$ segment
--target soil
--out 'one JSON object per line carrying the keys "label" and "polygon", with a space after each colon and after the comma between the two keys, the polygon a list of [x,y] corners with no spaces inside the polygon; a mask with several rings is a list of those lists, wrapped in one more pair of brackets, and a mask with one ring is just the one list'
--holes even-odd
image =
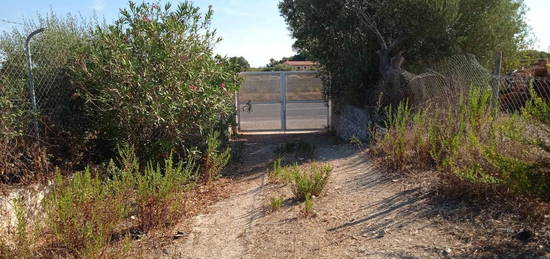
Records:
{"label": "soil", "polygon": [[[352,145],[339,142],[331,136],[320,134],[295,135],[246,136],[242,138],[241,162],[225,175],[232,180],[225,189],[228,197],[213,204],[204,213],[197,215],[177,229],[186,229],[180,233],[182,237],[168,242],[140,256],[148,258],[412,258],[469,258],[473,257],[504,258],[550,258],[550,232],[548,216],[543,222],[526,223],[517,214],[472,205],[459,199],[446,199],[434,192],[433,183],[434,171],[407,176],[399,176],[383,169],[363,151]],[[316,146],[313,160],[330,163],[334,169],[323,195],[314,198],[314,215],[304,215],[302,204],[293,200],[289,186],[269,182],[267,174],[274,158],[274,149],[282,143],[291,143],[303,140]],[[271,212],[270,198],[284,196],[285,200],[283,207]],[[304,163],[307,159],[298,155],[286,161]]]}

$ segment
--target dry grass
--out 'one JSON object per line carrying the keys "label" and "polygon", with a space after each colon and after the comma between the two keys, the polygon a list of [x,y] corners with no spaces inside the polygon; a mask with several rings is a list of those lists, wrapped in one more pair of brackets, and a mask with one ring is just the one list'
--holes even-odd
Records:
{"label": "dry grass", "polygon": [[[62,254],[80,257],[102,257],[109,247],[129,239],[140,239],[143,234],[173,226],[185,215],[191,214],[194,209],[189,207],[208,196],[198,197],[192,195],[201,192],[195,183],[198,178],[198,167],[190,158],[186,162],[174,163],[170,156],[162,165],[154,165],[141,166],[132,147],[120,147],[118,162],[111,162],[107,167],[89,168],[82,172],[77,172],[70,178],[64,178],[58,173],[53,187],[43,202],[44,218],[34,224],[41,227],[39,232],[27,236],[25,216],[18,217],[18,230],[16,237],[18,244],[14,247],[1,245],[2,254],[10,254],[25,258],[27,254],[56,255]],[[30,248],[23,251],[22,247]]]}
{"label": "dry grass", "polygon": [[545,118],[548,105],[535,99],[519,113],[509,114],[495,112],[490,104],[490,92],[474,86],[469,92],[457,98],[458,102],[452,105],[434,105],[413,113],[404,102],[394,110],[388,109],[387,132],[383,135],[379,135],[375,145],[372,149],[372,153],[382,158],[387,166],[402,171],[409,171],[417,169],[435,169],[446,174],[442,179],[444,186],[459,193],[498,193],[500,197],[520,197],[535,201],[540,200],[546,202],[550,202],[550,134],[550,126]]}

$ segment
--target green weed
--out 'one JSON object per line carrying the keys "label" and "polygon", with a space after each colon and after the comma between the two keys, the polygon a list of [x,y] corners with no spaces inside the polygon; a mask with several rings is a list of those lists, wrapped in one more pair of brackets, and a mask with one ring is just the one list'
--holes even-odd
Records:
{"label": "green weed", "polygon": [[280,197],[273,197],[270,199],[270,203],[271,211],[276,211],[282,207],[284,203],[284,197],[282,196]]}
{"label": "green weed", "polygon": [[93,257],[100,256],[105,248],[113,239],[118,231],[117,227],[131,216],[136,215],[139,220],[139,226],[142,231],[147,231],[155,227],[173,224],[185,211],[185,192],[196,177],[196,166],[193,159],[189,158],[186,163],[174,163],[171,157],[167,158],[162,166],[158,164],[154,166],[150,163],[142,170],[132,146],[126,146],[119,147],[119,167],[112,160],[104,170],[88,168],[84,171],[75,173],[72,178],[66,179],[57,173],[54,187],[44,200],[45,222],[48,230],[54,234],[56,241],[75,255],[83,257]]}
{"label": "green weed", "polygon": [[473,86],[467,93],[460,95],[455,104],[429,106],[415,113],[409,110],[406,103],[401,103],[395,111],[388,109],[387,134],[378,137],[373,152],[384,157],[389,166],[396,168],[412,167],[417,168],[432,166],[441,171],[450,173],[462,180],[475,184],[503,186],[522,194],[549,198],[550,166],[548,162],[550,155],[547,141],[548,131],[548,123],[544,123],[549,112],[547,104],[541,99],[533,98],[520,114],[503,114],[495,113],[491,101],[491,91],[487,88]]}
{"label": "green weed", "polygon": [[203,180],[208,183],[218,177],[222,169],[226,166],[229,161],[231,157],[231,148],[226,148],[225,150],[221,151],[222,144],[220,140],[220,133],[217,131],[212,131],[208,136],[207,141],[207,145],[206,156],[204,160],[203,167]]}
{"label": "green weed", "polygon": [[282,165],[282,158],[278,158],[273,161],[273,167],[271,171],[269,172],[268,176],[270,181],[276,183],[283,182],[287,182],[289,178],[289,172],[287,168],[283,166]]}
{"label": "green weed", "polygon": [[290,181],[291,189],[296,199],[299,200],[304,201],[308,195],[319,196],[328,182],[329,177],[333,169],[329,164],[321,164],[313,163],[309,165],[300,167],[294,166],[289,168],[290,172]]}
{"label": "green weed", "polygon": [[307,194],[304,201],[303,214],[307,217],[313,216],[315,215],[314,208],[314,204],[313,199],[311,194]]}

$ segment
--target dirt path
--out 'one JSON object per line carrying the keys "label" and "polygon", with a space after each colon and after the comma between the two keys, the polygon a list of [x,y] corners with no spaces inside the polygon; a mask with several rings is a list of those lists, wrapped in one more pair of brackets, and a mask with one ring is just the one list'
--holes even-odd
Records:
{"label": "dirt path", "polygon": [[198,215],[192,219],[192,230],[189,236],[182,242],[177,242],[163,249],[151,257],[174,258],[243,258],[249,252],[250,236],[254,221],[262,210],[263,203],[259,198],[265,182],[266,170],[273,156],[273,144],[249,142],[244,144],[242,152],[244,156],[239,166],[239,172],[235,175],[236,181],[232,184],[232,188],[236,188],[235,193],[229,198],[216,203],[208,210],[212,213]]}
{"label": "dirt path", "polygon": [[[526,255],[548,256],[550,251],[545,243],[522,243],[509,237],[514,233],[521,230],[519,225],[509,224],[514,220],[507,217],[494,219],[486,217],[482,211],[474,211],[460,204],[441,202],[434,203],[430,190],[422,177],[391,178],[388,173],[380,170],[368,159],[366,154],[349,144],[337,144],[334,139],[323,135],[285,138],[252,138],[245,142],[242,154],[243,158],[232,187],[236,191],[230,197],[215,204],[209,209],[210,213],[197,216],[192,220],[192,230],[189,236],[155,252],[151,257],[174,258],[421,258],[474,257],[505,255],[516,257]],[[288,186],[267,183],[266,172],[273,158],[273,150],[279,143],[294,142],[298,140],[316,144],[316,159],[331,164],[334,168],[325,194],[314,199],[316,217],[309,218],[302,215],[302,205],[294,202]],[[270,197],[286,197],[283,208],[271,214],[268,209]],[[548,240],[543,227],[541,240]]]}

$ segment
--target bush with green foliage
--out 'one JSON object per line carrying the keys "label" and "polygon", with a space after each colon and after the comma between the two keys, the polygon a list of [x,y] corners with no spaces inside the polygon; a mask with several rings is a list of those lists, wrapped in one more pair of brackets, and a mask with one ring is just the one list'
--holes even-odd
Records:
{"label": "bush with green foliage", "polygon": [[55,235],[56,241],[73,254],[86,257],[97,256],[115,238],[117,233],[123,233],[126,229],[120,229],[120,224],[132,216],[138,217],[139,223],[138,228],[142,231],[148,231],[153,228],[168,226],[175,223],[185,212],[185,193],[197,177],[197,167],[190,157],[186,163],[180,162],[176,164],[169,156],[161,166],[150,163],[142,168],[132,147],[126,145],[119,148],[119,158],[118,165],[112,161],[105,170],[88,168],[83,172],[76,172],[71,179],[65,179],[58,173],[54,186],[43,202],[43,206],[45,213],[46,230]]}
{"label": "bush with green foliage", "polygon": [[345,0],[341,1],[285,0],[279,2],[279,8],[288,25],[292,35],[296,40],[293,48],[319,62],[323,69],[323,74],[330,79],[330,97],[341,97],[355,105],[376,105],[376,95],[373,91],[381,76],[379,72],[379,58],[376,52],[381,48],[375,32],[362,22],[361,14],[364,10],[369,13],[384,40],[404,38],[396,47],[395,52],[403,51],[405,59],[403,67],[409,71],[416,73],[427,65],[457,54],[474,54],[485,67],[492,69],[496,50],[502,50],[506,59],[504,64],[505,70],[513,67],[509,66],[509,61],[513,61],[519,50],[525,49],[529,42],[529,28],[525,21],[526,8],[524,1],[507,0],[490,0],[486,1],[470,0],[419,0],[415,1],[405,0]]}
{"label": "bush with green foliage", "polygon": [[228,148],[223,149],[222,143],[220,139],[220,133],[217,131],[212,131],[207,138],[207,148],[203,160],[202,176],[204,181],[208,183],[215,179],[215,178],[219,176],[222,170],[229,162],[231,158],[231,148],[227,147]]}
{"label": "bush with green foliage", "polygon": [[289,172],[288,168],[283,166],[282,164],[283,160],[280,156],[273,161],[273,165],[272,170],[269,172],[268,177],[269,175],[269,180],[274,183],[287,182],[289,179]]}
{"label": "bush with green foliage", "polygon": [[311,194],[307,194],[305,198],[302,213],[307,217],[316,215],[315,214],[314,209],[314,205],[313,198]]}
{"label": "bush with green foliage", "polygon": [[99,138],[108,142],[113,146],[119,143],[129,143],[135,147],[139,157],[159,160],[174,150],[176,156],[182,155],[193,145],[205,151],[204,141],[212,130],[225,130],[229,122],[233,120],[233,93],[238,89],[239,77],[225,58],[213,55],[213,45],[219,41],[210,25],[213,12],[209,9],[205,14],[188,2],[179,3],[174,9],[169,3],[163,6],[156,4],[137,4],[130,2],[128,9],[122,9],[118,20],[112,25],[104,28],[99,26],[93,33],[93,39],[81,51],[79,66],[73,68],[73,78],[79,85],[79,91],[88,104],[87,108],[90,116],[96,119],[96,124],[92,127],[99,133]]}
{"label": "bush with green foliage", "polygon": [[323,164],[313,163],[306,166],[293,166],[289,168],[289,172],[290,184],[292,192],[297,200],[304,201],[308,195],[313,196],[319,196],[328,182],[328,180],[333,168],[328,164]]}
{"label": "bush with green foliage", "polygon": [[492,105],[490,88],[472,87],[469,92],[461,94],[456,103],[429,106],[420,111],[413,113],[404,102],[394,111],[388,108],[387,132],[378,138],[373,151],[384,157],[386,162],[394,168],[428,168],[435,166],[438,170],[448,173],[462,181],[480,185],[501,186],[523,195],[549,199],[550,187],[550,150],[548,140],[549,125],[542,114],[549,109],[547,104],[535,95],[528,106],[522,110],[523,116],[518,113],[514,114],[496,113]]}
{"label": "bush with green foliage", "polygon": [[[45,173],[44,166],[33,166],[40,164],[47,164],[49,160],[57,162],[61,166],[64,162],[74,162],[84,147],[87,121],[80,109],[82,100],[76,96],[74,86],[67,73],[67,68],[74,59],[76,54],[76,50],[89,36],[86,26],[70,15],[64,18],[59,18],[52,13],[39,17],[36,21],[26,20],[24,26],[10,31],[5,31],[0,37],[0,54],[3,58],[0,62],[0,182],[21,182],[30,176]],[[33,60],[33,74],[38,113],[34,113],[31,108],[28,87],[28,68],[24,45],[27,35],[39,28],[46,28],[43,32],[33,37],[30,45],[30,49]],[[34,138],[33,119],[38,119],[41,138],[40,145],[50,147],[49,153],[45,151],[43,147],[38,147]]]}

